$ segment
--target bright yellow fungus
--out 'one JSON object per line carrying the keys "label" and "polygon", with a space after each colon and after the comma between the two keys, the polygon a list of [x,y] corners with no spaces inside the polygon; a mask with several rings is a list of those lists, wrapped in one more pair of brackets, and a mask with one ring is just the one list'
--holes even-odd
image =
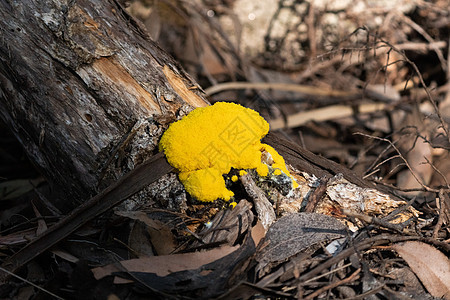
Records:
{"label": "bright yellow fungus", "polygon": [[240,170],[239,173],[240,176],[243,176],[247,174],[248,173],[244,170]]}
{"label": "bright yellow fungus", "polygon": [[231,177],[231,181],[233,182],[237,182],[238,180],[238,176],[234,175]]}
{"label": "bright yellow fungus", "polygon": [[160,150],[165,152],[168,162],[174,167],[180,171],[179,177],[187,192],[192,196],[201,201],[213,201],[219,198],[229,201],[234,193],[227,189],[223,175],[229,173],[232,167],[236,169],[256,169],[260,176],[267,176],[269,171],[268,166],[261,162],[262,151],[269,152],[274,162],[272,167],[280,169],[290,176],[283,158],[271,147],[259,141],[269,132],[269,124],[255,111],[234,103],[218,102],[211,106],[197,108],[180,120],[171,124],[162,137],[159,146]]}
{"label": "bright yellow fungus", "polygon": [[282,174],[281,170],[279,169],[275,169],[273,173],[273,174],[277,176]]}

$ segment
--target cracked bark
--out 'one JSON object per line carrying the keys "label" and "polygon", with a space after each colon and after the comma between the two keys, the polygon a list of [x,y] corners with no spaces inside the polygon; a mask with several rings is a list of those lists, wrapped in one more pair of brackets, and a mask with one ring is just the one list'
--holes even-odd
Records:
{"label": "cracked bark", "polygon": [[[118,2],[114,0],[95,2],[81,0],[71,1],[58,0],[46,1],[9,1],[1,0],[0,8],[0,116],[24,147],[30,159],[55,188],[62,190],[67,197],[66,201],[82,201],[93,195],[155,153],[158,138],[168,123],[190,111],[195,107],[208,105],[196,84],[167,53],[160,49],[149,37],[136,20],[129,15]],[[119,156],[125,149],[131,150],[124,156]]]}

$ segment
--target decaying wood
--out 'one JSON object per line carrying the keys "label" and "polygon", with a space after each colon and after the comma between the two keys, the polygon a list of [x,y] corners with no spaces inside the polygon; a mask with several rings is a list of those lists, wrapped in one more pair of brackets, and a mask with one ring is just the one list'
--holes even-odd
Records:
{"label": "decaying wood", "polygon": [[255,205],[255,209],[257,213],[258,217],[262,224],[266,231],[270,226],[276,219],[275,212],[272,205],[265,195],[265,194],[256,184],[249,173],[248,173],[240,177],[240,179],[247,193],[253,201]]}
{"label": "decaying wood", "polygon": [[[332,177],[338,174],[342,174],[343,177],[350,182],[362,188],[375,188],[375,187],[371,182],[364,180],[359,176],[349,169],[339,164],[324,157],[316,155],[294,143],[279,137],[271,131],[262,141],[275,147],[280,154],[285,158],[287,162],[297,169],[306,172],[324,180]],[[377,186],[376,188],[383,192],[388,193],[390,192],[383,187]]]}
{"label": "decaying wood", "polygon": [[[203,228],[197,235],[199,239],[192,244],[188,249],[200,249],[206,246],[210,248],[212,244],[219,245],[234,245],[239,238],[241,238],[242,234],[251,228],[254,216],[251,210],[253,206],[251,203],[243,199],[232,209],[228,209],[219,211],[210,222],[210,227]],[[239,223],[235,221],[239,219]]]}
{"label": "decaying wood", "polygon": [[[0,116],[25,148],[29,157],[49,181],[64,192],[68,200],[84,201],[151,155],[164,128],[171,121],[196,107],[208,105],[197,86],[169,55],[158,47],[132,17],[114,0],[96,2],[77,0],[27,1],[0,1]],[[138,121],[143,125],[124,144],[120,143]],[[109,168],[109,172],[102,182],[102,171]],[[126,150],[127,156],[118,155]]]}

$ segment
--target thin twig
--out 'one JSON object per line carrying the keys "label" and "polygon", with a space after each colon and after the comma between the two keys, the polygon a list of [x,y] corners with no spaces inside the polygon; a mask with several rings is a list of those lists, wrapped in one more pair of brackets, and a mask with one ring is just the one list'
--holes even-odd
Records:
{"label": "thin twig", "polygon": [[[367,215],[353,212],[349,210],[345,209],[344,208],[343,213],[346,215],[350,217],[354,217],[368,224],[372,224],[380,226],[386,228],[394,230],[400,233],[407,233],[409,232],[405,232],[403,227],[399,224],[393,224],[388,222],[388,221]],[[413,232],[409,234],[414,234]]]}
{"label": "thin twig", "polygon": [[314,277],[319,274],[324,270],[355,253],[355,248],[359,251],[365,250],[378,245],[384,244],[390,242],[396,242],[421,239],[419,236],[403,236],[382,234],[377,236],[367,239],[355,245],[354,247],[348,248],[344,250],[335,256],[325,261],[314,268],[308,272],[300,276],[297,280],[298,282],[302,282]]}
{"label": "thin twig", "polygon": [[442,188],[439,192],[439,198],[440,205],[438,221],[434,228],[432,236],[435,239],[437,239],[440,228],[441,230],[442,225],[447,217],[447,210],[448,210],[446,198],[448,199],[448,195],[445,195],[444,191]]}
{"label": "thin twig", "polygon": [[39,286],[32,282],[5,269],[1,267],[0,266],[0,270],[30,285],[58,299],[64,300],[65,299],[61,297]]}
{"label": "thin twig", "polygon": [[205,93],[210,96],[217,93],[228,90],[239,89],[246,89],[269,90],[280,90],[285,91],[296,92],[310,95],[332,97],[342,97],[359,96],[360,92],[356,91],[350,92],[352,91],[330,90],[319,89],[316,87],[296,84],[282,83],[258,82],[227,82],[225,83],[220,83],[205,89]]}
{"label": "thin twig", "polygon": [[322,293],[326,291],[334,288],[341,285],[346,284],[355,280],[359,278],[358,274],[360,273],[361,269],[362,268],[358,268],[357,270],[348,277],[341,280],[333,283],[327,286],[321,288],[317,290],[313,293],[304,298],[305,300],[310,299],[312,299],[318,296]]}
{"label": "thin twig", "polygon": [[304,285],[316,280],[317,280],[323,277],[327,276],[336,272],[352,265],[352,263],[349,263],[342,266],[325,273],[322,274],[310,279],[305,281],[300,284],[303,285]]}
{"label": "thin twig", "polygon": [[403,161],[415,179],[426,191],[430,192],[434,192],[436,193],[440,191],[438,189],[434,189],[424,184],[415,173],[412,168],[408,162],[401,153],[399,149],[397,148],[393,142],[388,139],[384,138],[377,137],[362,133],[355,133],[372,139],[375,139],[389,143],[392,148],[399,154],[399,158]]}
{"label": "thin twig", "polygon": [[[380,42],[377,46],[373,47],[374,49],[378,48],[382,48],[384,46],[379,46],[379,44],[383,44],[398,53],[402,57],[404,61],[412,67],[418,78],[421,85],[425,92],[430,103],[431,103],[444,131],[449,142],[450,142],[450,134],[449,129],[447,124],[440,113],[439,108],[436,102],[432,96],[425,82],[421,73],[416,64],[409,59],[404,52],[393,45],[387,41],[380,38],[375,34],[371,33],[366,27],[359,27],[351,34],[355,34],[357,31],[362,30],[366,31],[368,35],[372,36]],[[447,76],[450,76],[448,73]],[[339,50],[343,51],[342,49]]]}
{"label": "thin twig", "polygon": [[448,189],[450,189],[450,184],[447,179],[445,175],[438,169],[437,168],[433,163],[432,165],[432,161],[431,163],[428,158],[424,156],[425,159],[428,164],[432,167],[434,171],[442,177],[445,182]]}
{"label": "thin twig", "polygon": [[379,286],[374,288],[362,294],[358,295],[354,297],[346,298],[343,300],[357,300],[368,299],[368,296],[372,295],[377,293],[385,287],[385,283],[384,283]]}
{"label": "thin twig", "polygon": [[428,41],[430,46],[436,54],[441,64],[441,66],[444,72],[446,71],[447,67],[447,63],[441,50],[436,46],[436,42],[423,28],[408,17],[403,14],[399,14],[407,24],[421,35]]}

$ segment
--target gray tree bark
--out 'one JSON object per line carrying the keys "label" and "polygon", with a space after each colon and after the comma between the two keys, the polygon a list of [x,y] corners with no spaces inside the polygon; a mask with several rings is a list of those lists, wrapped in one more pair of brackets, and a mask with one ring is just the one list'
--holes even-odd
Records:
{"label": "gray tree bark", "polygon": [[197,85],[177,64],[172,58],[152,41],[138,22],[129,15],[117,1],[111,0],[106,1],[64,0],[39,1],[25,0],[15,1],[0,0],[0,116],[24,147],[30,159],[50,182],[67,195],[67,200],[85,200],[144,160],[156,151],[157,142],[167,124],[196,107],[208,105]]}

